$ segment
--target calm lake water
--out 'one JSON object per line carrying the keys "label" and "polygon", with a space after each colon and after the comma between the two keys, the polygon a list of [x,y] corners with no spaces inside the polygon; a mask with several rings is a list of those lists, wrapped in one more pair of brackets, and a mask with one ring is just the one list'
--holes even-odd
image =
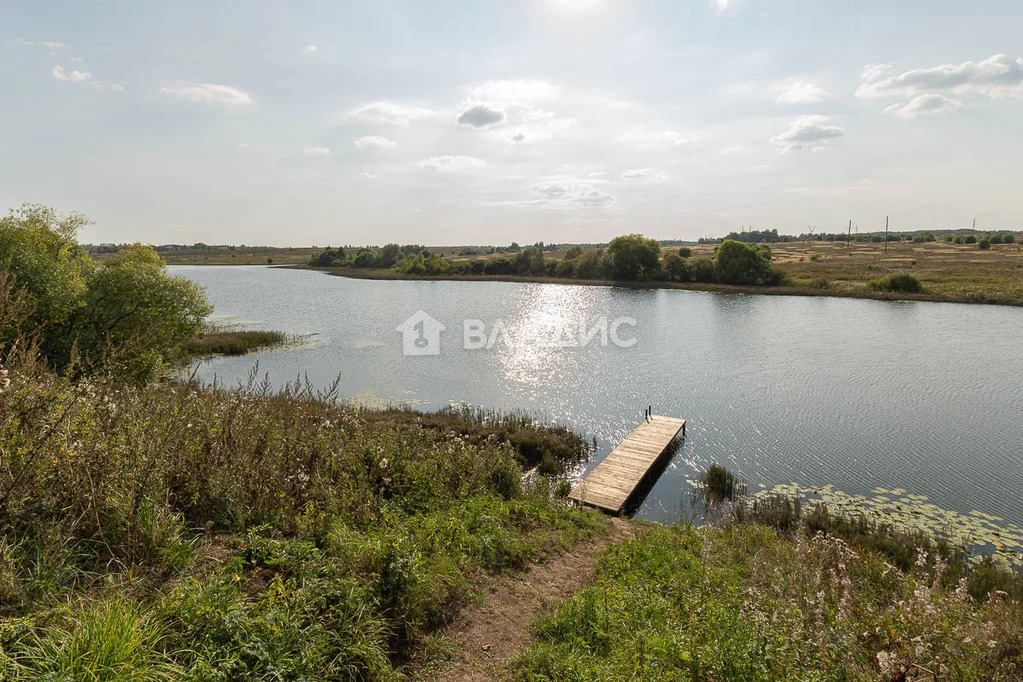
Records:
{"label": "calm lake water", "polygon": [[[1023,525],[1023,374],[1018,369],[1023,309],[990,306],[727,294],[494,282],[375,281],[340,278],[315,272],[263,267],[178,266],[169,269],[205,285],[218,317],[236,323],[315,337],[309,345],[205,362],[199,376],[234,385],[258,363],[276,385],[303,375],[322,387],[339,376],[343,396],[408,402],[428,411],[456,402],[502,409],[522,409],[567,425],[599,443],[592,466],[637,425],[647,404],[657,413],[688,418],[688,439],[638,510],[637,516],[666,521],[687,513],[692,494],[686,481],[711,462],[723,463],[756,487],[793,482],[803,485],[831,484],[850,493],[868,493],[876,487],[901,488],[961,514],[977,509]],[[601,343],[600,333],[584,348],[553,345],[547,331],[583,320],[587,330],[622,317],[634,318],[635,326],[620,326],[620,337],[636,339],[631,348]],[[437,356],[405,356],[398,326],[420,309],[445,325]],[[497,334],[493,348],[463,349],[463,319],[482,320],[488,337],[499,319],[509,335]]]}

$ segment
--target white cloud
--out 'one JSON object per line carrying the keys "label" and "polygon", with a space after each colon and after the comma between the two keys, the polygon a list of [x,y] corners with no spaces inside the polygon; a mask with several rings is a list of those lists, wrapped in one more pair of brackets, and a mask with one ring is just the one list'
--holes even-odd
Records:
{"label": "white cloud", "polygon": [[19,38],[7,40],[7,44],[8,48],[12,49],[20,47],[43,47],[52,50],[57,50],[65,47],[65,44],[57,41],[31,41]]}
{"label": "white cloud", "polygon": [[486,161],[475,157],[458,155],[445,155],[428,158],[417,163],[420,168],[437,172],[447,173],[448,172],[460,172],[482,168],[486,166]]}
{"label": "white cloud", "polygon": [[114,92],[122,92],[126,89],[124,84],[111,84],[108,89]]}
{"label": "white cloud", "polygon": [[437,112],[426,108],[384,100],[367,103],[358,107],[348,113],[346,118],[367,122],[407,127],[412,121],[435,116]]}
{"label": "white cloud", "polygon": [[776,101],[780,103],[793,104],[806,104],[817,103],[823,101],[829,97],[829,93],[822,87],[814,83],[797,81],[792,83],[782,92],[776,97]]}
{"label": "white cloud", "polygon": [[480,128],[490,126],[503,122],[506,118],[506,114],[503,110],[492,108],[483,104],[467,107],[456,119],[457,124]]}
{"label": "white cloud", "polygon": [[594,189],[572,199],[572,203],[586,207],[602,207],[607,206],[615,202],[615,197],[608,193],[600,190]]}
{"label": "white cloud", "polygon": [[303,147],[303,154],[310,156],[326,156],[331,154],[330,148],[323,146],[317,146],[307,145]]}
{"label": "white cloud", "polygon": [[597,189],[591,183],[579,181],[571,176],[549,176],[544,178],[544,182],[533,186],[532,192],[542,198],[533,201],[513,202],[517,205],[534,206],[542,206],[562,210],[574,207],[602,207],[614,203],[615,199],[611,194]]}
{"label": "white cloud", "polygon": [[726,11],[730,4],[730,0],[714,0],[714,3],[719,13]]}
{"label": "white cloud", "polygon": [[391,149],[395,147],[396,143],[385,137],[379,136],[364,136],[354,140],[353,143],[356,148],[361,151],[377,151]]}
{"label": "white cloud", "polygon": [[995,98],[1004,96],[1023,100],[1023,58],[1013,58],[1003,54],[997,54],[979,62],[967,61],[957,65],[946,64],[928,68],[910,70],[894,76],[885,76],[891,69],[890,65],[869,65],[861,71],[862,83],[857,90],[857,96],[868,98],[877,98],[893,96],[907,97],[944,91],[964,94],[969,93]]}
{"label": "white cloud", "polygon": [[649,168],[640,168],[636,169],[630,169],[623,172],[619,177],[620,180],[634,182],[661,182],[669,180],[668,176]]}
{"label": "white cloud", "polygon": [[93,77],[92,72],[84,71],[72,70],[68,73],[61,65],[55,65],[50,73],[53,80],[61,81],[80,82],[91,81]]}
{"label": "white cloud", "polygon": [[318,47],[315,45],[306,45],[302,51],[306,54],[312,54],[318,52]]}
{"label": "white cloud", "polygon": [[634,129],[625,133],[621,136],[620,141],[627,144],[661,146],[681,146],[695,141],[696,138],[685,136],[675,130],[648,131],[641,129]]}
{"label": "white cloud", "polygon": [[362,172],[361,175],[363,178],[372,180],[377,179],[379,179],[380,176],[376,174],[369,172]]}
{"label": "white cloud", "polygon": [[161,87],[159,91],[164,94],[176,99],[200,103],[207,103],[232,107],[248,105],[252,103],[251,97],[246,93],[231,86],[207,83],[186,83],[181,85]]}
{"label": "white cloud", "polygon": [[785,131],[771,138],[770,142],[785,152],[809,148],[815,150],[822,149],[831,140],[844,135],[844,129],[838,126],[830,124],[830,119],[825,116],[817,116],[802,116],[793,120]]}
{"label": "white cloud", "polygon": [[751,151],[748,147],[741,145],[734,145],[721,149],[720,154],[725,156],[745,154]]}
{"label": "white cloud", "polygon": [[559,95],[560,91],[558,87],[545,81],[524,79],[520,80],[498,80],[488,81],[475,86],[471,89],[469,98],[471,102],[502,106],[525,106],[552,99]]}
{"label": "white cloud", "polygon": [[894,114],[910,121],[920,115],[941,113],[961,108],[963,103],[936,93],[917,95],[906,103],[889,105],[883,112]]}

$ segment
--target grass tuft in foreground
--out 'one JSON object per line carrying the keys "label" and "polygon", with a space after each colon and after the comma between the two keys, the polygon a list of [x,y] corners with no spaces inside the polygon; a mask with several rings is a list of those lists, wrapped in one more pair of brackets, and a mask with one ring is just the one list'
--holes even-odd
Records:
{"label": "grass tuft in foreground", "polygon": [[595,583],[537,622],[535,642],[515,661],[515,676],[522,680],[605,680],[642,679],[755,681],[768,680],[923,680],[939,679],[1018,680],[1023,672],[1023,606],[997,591],[981,601],[973,599],[964,583],[946,587],[944,562],[925,558],[905,573],[873,551],[856,551],[835,535],[789,536],[757,523],[740,523],[721,528],[654,527],[635,540],[612,548],[600,563]]}
{"label": "grass tuft in foreground", "polygon": [[[605,518],[593,512],[565,509],[546,482],[523,491],[520,442],[545,429],[499,418],[466,438],[427,425],[432,418],[405,413],[371,416],[293,385],[277,393],[261,386],[233,392],[181,385],[126,386],[97,378],[82,382],[58,376],[22,357],[7,358],[0,398],[0,679],[388,679],[404,677],[410,658],[430,632],[451,618],[488,573],[511,569],[607,527]],[[550,441],[582,447],[581,438],[551,433]],[[562,455],[545,450],[543,438],[535,460]]]}

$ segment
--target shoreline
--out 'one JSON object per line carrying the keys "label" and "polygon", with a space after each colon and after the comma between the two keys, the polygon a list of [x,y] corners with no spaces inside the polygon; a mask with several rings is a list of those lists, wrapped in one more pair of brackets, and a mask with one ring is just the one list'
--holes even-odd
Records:
{"label": "shoreline", "polygon": [[850,289],[820,289],[800,287],[750,285],[735,285],[708,283],[690,283],[655,281],[625,281],[503,275],[412,275],[388,271],[354,268],[320,267],[304,265],[282,265],[270,267],[318,271],[329,275],[357,279],[375,280],[472,281],[555,284],[586,286],[598,286],[641,289],[661,289],[691,291],[709,293],[754,294],[762,295],[848,298],[889,301],[934,302],[969,304],[998,305],[1010,307],[1023,307],[1023,299],[996,297],[960,296],[927,293],[913,294]]}

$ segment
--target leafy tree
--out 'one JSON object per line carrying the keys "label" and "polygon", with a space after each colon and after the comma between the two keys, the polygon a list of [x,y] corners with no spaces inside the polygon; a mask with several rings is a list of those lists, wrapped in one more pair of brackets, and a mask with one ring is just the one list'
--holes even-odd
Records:
{"label": "leafy tree", "polygon": [[690,264],[693,280],[699,282],[714,282],[717,278],[717,268],[714,261],[710,258],[704,257],[699,257],[692,260]]}
{"label": "leafy tree", "polygon": [[573,273],[574,277],[581,279],[598,279],[604,276],[609,269],[607,262],[607,254],[600,250],[590,250],[584,252],[581,256],[574,261]]}
{"label": "leafy tree", "polygon": [[1008,244],[1014,243],[1015,239],[1015,235],[1008,233],[1002,236],[1003,243]]}
{"label": "leafy tree", "polygon": [[[36,334],[41,355],[57,370],[98,371],[140,381],[155,379],[179,353],[182,342],[200,333],[204,319],[212,310],[201,288],[185,278],[168,276],[162,258],[150,247],[130,246],[96,266],[76,241],[77,231],[89,222],[79,214],[61,216],[47,207],[26,205],[0,221],[0,267],[23,309],[33,311],[21,317],[20,334]],[[7,346],[11,337],[7,329],[0,343]]]}
{"label": "leafy tree", "polygon": [[662,267],[666,277],[671,281],[682,282],[691,280],[692,271],[688,262],[679,255],[671,252],[664,257]]}
{"label": "leafy tree", "polygon": [[659,266],[660,246],[656,240],[650,239],[638,234],[630,234],[617,237],[611,240],[608,249],[614,274],[620,279],[631,280],[652,275],[656,272]]}
{"label": "leafy tree", "polygon": [[772,271],[770,263],[771,253],[769,248],[725,239],[716,249],[714,259],[719,278],[723,282],[731,284],[751,284],[764,283],[771,279]]}
{"label": "leafy tree", "polygon": [[99,360],[105,368],[124,378],[145,381],[159,377],[169,359],[175,358],[182,344],[200,333],[205,319],[213,310],[200,286],[184,277],[167,275],[165,262],[152,247],[134,244],[109,259],[89,277],[83,305],[76,316],[73,327],[75,340],[91,362]]}
{"label": "leafy tree", "polygon": [[571,261],[579,257],[583,254],[583,249],[579,246],[572,246],[565,252],[564,260]]}
{"label": "leafy tree", "polygon": [[541,276],[545,274],[544,265],[544,258],[543,251],[537,247],[530,247],[518,252],[514,261],[517,274],[535,276]]}
{"label": "leafy tree", "polygon": [[372,249],[362,248],[356,255],[352,264],[356,267],[365,268],[372,268],[376,266],[377,260],[377,255]]}
{"label": "leafy tree", "polygon": [[678,251],[678,255],[682,258],[686,259],[692,257],[692,249],[689,247],[680,247]]}
{"label": "leafy tree", "polygon": [[377,267],[384,268],[390,268],[395,264],[402,254],[401,247],[395,243],[391,243],[384,246],[381,250],[377,259]]}
{"label": "leafy tree", "polygon": [[985,237],[980,239],[977,243],[978,249],[984,250],[988,250],[990,247],[990,242],[989,238]]}
{"label": "leafy tree", "polygon": [[24,290],[34,300],[35,317],[29,322],[34,325],[63,325],[80,305],[86,286],[86,279],[94,266],[87,253],[76,243],[77,231],[90,223],[80,214],[58,215],[52,208],[27,204],[0,220],[0,268],[5,268],[16,280],[18,288]]}
{"label": "leafy tree", "polygon": [[973,244],[977,243],[977,237],[974,235],[966,235],[963,240],[964,245],[965,244]]}

